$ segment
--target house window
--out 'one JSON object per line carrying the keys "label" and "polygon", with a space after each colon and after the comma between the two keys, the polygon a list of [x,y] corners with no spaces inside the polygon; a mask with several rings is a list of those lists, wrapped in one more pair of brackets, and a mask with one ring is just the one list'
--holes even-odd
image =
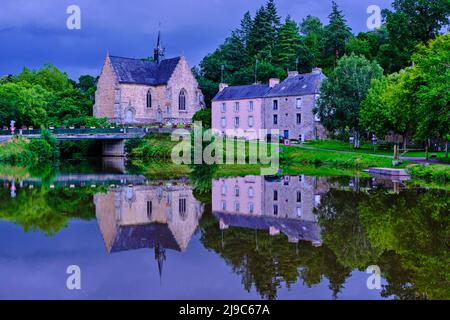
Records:
{"label": "house window", "polygon": [[274,215],[278,215],[278,205],[274,205],[273,208],[273,213]]}
{"label": "house window", "polygon": [[276,125],[278,124],[278,115],[273,115],[273,124]]}
{"label": "house window", "polygon": [[147,215],[148,219],[151,219],[152,213],[152,201],[147,201]]}
{"label": "house window", "polygon": [[150,89],[149,91],[148,89],[146,102],[147,108],[152,108],[152,97]]}
{"label": "house window", "polygon": [[185,218],[187,211],[187,199],[185,198],[180,198],[179,201],[179,213],[182,218]]}
{"label": "house window", "polygon": [[234,110],[235,112],[239,112],[240,107],[239,102],[235,102],[234,106]]}
{"label": "house window", "polygon": [[221,119],[221,124],[224,129],[226,126],[226,119],[227,118],[223,117]]}
{"label": "house window", "polygon": [[296,103],[296,107],[297,109],[301,109],[303,105],[303,99],[301,98],[297,98]]}
{"label": "house window", "polygon": [[239,212],[240,210],[240,204],[241,203],[237,202],[235,204],[235,212]]}
{"label": "house window", "polygon": [[249,101],[248,106],[248,111],[251,112],[253,111],[254,107],[254,102],[253,101]]}
{"label": "house window", "polygon": [[249,116],[248,119],[248,125],[249,127],[253,127],[254,123],[254,119],[253,116]]}
{"label": "house window", "polygon": [[239,127],[240,123],[240,121],[239,117],[235,117],[235,127]]}
{"label": "house window", "polygon": [[278,110],[278,100],[273,100],[273,110]]}
{"label": "house window", "polygon": [[297,124],[301,124],[301,115],[302,114],[298,113],[296,115],[296,122]]}
{"label": "house window", "polygon": [[302,200],[302,195],[300,191],[298,191],[297,194],[297,201],[299,204]]}
{"label": "house window", "polygon": [[254,213],[254,205],[251,201],[248,205],[248,209],[249,213]]}
{"label": "house window", "polygon": [[302,212],[302,208],[301,207],[297,207],[296,210],[297,217],[300,218],[303,216]]}
{"label": "house window", "polygon": [[248,192],[248,196],[249,198],[253,198],[254,196],[254,191],[253,187],[249,187]]}
{"label": "house window", "polygon": [[221,207],[224,212],[226,209],[226,201],[222,201],[221,203]]}
{"label": "house window", "polygon": [[185,111],[186,109],[186,93],[184,89],[182,89],[179,95],[179,110],[181,111]]}
{"label": "house window", "polygon": [[224,113],[226,112],[226,103],[222,103],[221,106],[221,112]]}
{"label": "house window", "polygon": [[221,188],[221,194],[222,196],[226,196],[227,190],[226,184],[225,186],[224,184]]}
{"label": "house window", "polygon": [[273,192],[273,199],[274,201],[278,201],[278,192],[279,191],[275,190]]}
{"label": "house window", "polygon": [[235,189],[235,196],[238,197],[239,197],[240,193],[240,190],[237,186]]}

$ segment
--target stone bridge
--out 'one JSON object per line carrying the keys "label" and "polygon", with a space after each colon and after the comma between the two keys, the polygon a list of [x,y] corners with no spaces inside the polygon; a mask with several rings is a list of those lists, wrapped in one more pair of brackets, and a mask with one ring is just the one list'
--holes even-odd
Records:
{"label": "stone bridge", "polygon": [[[126,155],[125,140],[138,138],[142,138],[149,133],[172,133],[176,128],[98,128],[76,129],[67,129],[48,129],[57,140],[70,140],[74,141],[81,140],[97,140],[102,141],[102,156],[117,157],[123,157]],[[31,139],[41,138],[41,130],[25,129],[21,130],[16,130],[15,133],[21,136]],[[8,140],[13,136],[10,130],[2,130],[0,133],[0,143]]]}

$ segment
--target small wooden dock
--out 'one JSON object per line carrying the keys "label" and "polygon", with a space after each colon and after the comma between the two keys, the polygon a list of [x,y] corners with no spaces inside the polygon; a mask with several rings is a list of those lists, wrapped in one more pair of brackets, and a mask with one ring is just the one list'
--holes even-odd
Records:
{"label": "small wooden dock", "polygon": [[406,171],[405,169],[382,168],[381,168],[370,168],[368,171],[371,176],[376,177],[381,177],[393,180],[407,180],[411,177],[410,176]]}

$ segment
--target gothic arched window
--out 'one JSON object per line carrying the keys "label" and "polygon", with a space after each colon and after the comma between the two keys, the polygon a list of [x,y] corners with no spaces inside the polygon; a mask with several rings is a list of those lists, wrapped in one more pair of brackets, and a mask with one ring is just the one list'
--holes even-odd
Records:
{"label": "gothic arched window", "polygon": [[179,110],[184,111],[186,110],[186,93],[184,89],[182,89],[179,96]]}
{"label": "gothic arched window", "polygon": [[152,106],[152,97],[151,92],[149,89],[147,93],[147,98],[146,100],[147,104],[147,108],[151,108]]}

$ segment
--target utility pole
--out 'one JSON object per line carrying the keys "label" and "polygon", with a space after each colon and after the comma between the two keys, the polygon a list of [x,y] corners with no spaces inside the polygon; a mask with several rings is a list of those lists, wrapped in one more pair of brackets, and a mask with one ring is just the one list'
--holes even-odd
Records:
{"label": "utility pole", "polygon": [[255,64],[255,84],[257,84],[257,71],[258,59],[256,59]]}

